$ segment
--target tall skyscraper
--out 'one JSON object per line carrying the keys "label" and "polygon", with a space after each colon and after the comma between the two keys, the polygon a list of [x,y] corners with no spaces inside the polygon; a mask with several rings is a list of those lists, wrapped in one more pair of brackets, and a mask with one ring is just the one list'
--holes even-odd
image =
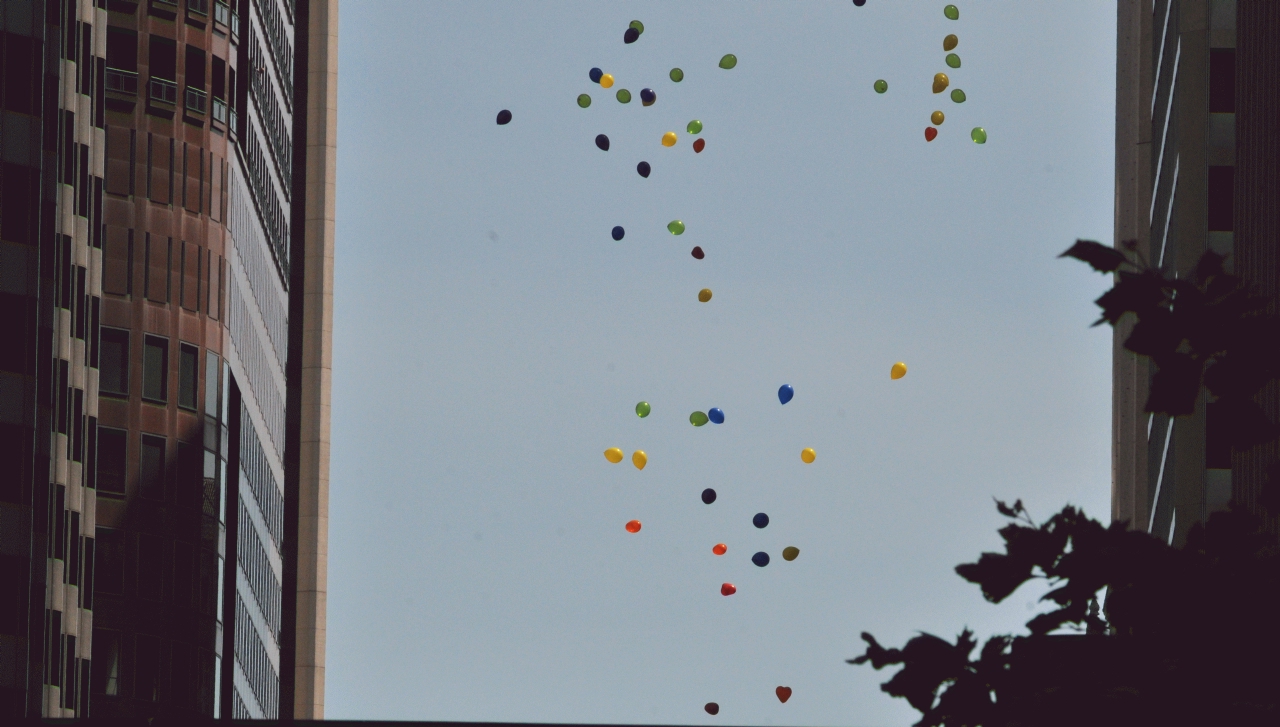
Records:
{"label": "tall skyscraper", "polygon": [[0,206],[0,716],[322,718],[327,521],[328,421],[336,106],[337,0],[5,0],[0,11],[0,53],[3,58]]}
{"label": "tall skyscraper", "polygon": [[[1168,277],[1187,276],[1206,249],[1227,255],[1227,265],[1262,293],[1274,297],[1280,289],[1280,98],[1280,3],[1260,0],[1119,0],[1117,55],[1115,241],[1137,239],[1139,250]],[[1221,436],[1214,405],[1202,392],[1194,415],[1174,418],[1144,413],[1152,365],[1122,348],[1129,327],[1116,327],[1113,366],[1113,471],[1112,516],[1177,545],[1183,543],[1191,527],[1232,500],[1256,513],[1267,464],[1276,457],[1276,443],[1235,454]],[[1273,381],[1264,395],[1263,406],[1274,419],[1280,412],[1280,390]]]}

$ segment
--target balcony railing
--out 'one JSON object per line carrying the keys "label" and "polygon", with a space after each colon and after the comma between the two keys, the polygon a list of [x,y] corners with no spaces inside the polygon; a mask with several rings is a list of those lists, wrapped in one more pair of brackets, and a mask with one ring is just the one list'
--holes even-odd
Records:
{"label": "balcony railing", "polygon": [[212,100],[212,116],[215,121],[226,126],[228,118],[228,105],[222,100],[215,97]]}
{"label": "balcony railing", "polygon": [[226,26],[230,24],[231,12],[230,7],[226,4],[220,1],[215,3],[214,10],[214,19],[216,23]]}
{"label": "balcony railing", "polygon": [[136,96],[138,91],[138,74],[134,72],[111,68],[105,68],[105,88],[107,92]]}
{"label": "balcony railing", "polygon": [[170,80],[152,77],[149,84],[149,97],[151,101],[171,105],[176,105],[177,101],[177,86],[175,82]]}
{"label": "balcony railing", "polygon": [[207,112],[207,95],[205,91],[196,88],[186,87],[185,92],[185,106],[188,111],[202,115]]}
{"label": "balcony railing", "polygon": [[186,6],[187,6],[188,13],[205,16],[209,16],[209,0],[187,0]]}

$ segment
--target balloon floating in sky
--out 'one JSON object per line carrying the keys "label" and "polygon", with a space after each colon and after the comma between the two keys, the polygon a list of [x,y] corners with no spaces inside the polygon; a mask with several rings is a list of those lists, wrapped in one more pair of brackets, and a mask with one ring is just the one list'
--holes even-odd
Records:
{"label": "balloon floating in sky", "polygon": [[627,29],[624,33],[624,43],[629,44],[634,43],[640,36],[640,32],[633,27]]}
{"label": "balloon floating in sky", "polygon": [[675,145],[677,141],[677,136],[675,132],[669,131],[664,134],[661,140],[662,146],[671,147]]}
{"label": "balloon floating in sky", "polygon": [[651,407],[649,403],[644,401],[641,401],[636,405],[635,410],[638,417],[643,418],[647,417],[651,412]]}
{"label": "balloon floating in sky", "polygon": [[508,110],[504,109],[499,112],[497,116],[497,125],[507,125],[512,119],[512,113]]}
{"label": "balloon floating in sky", "polygon": [[624,228],[621,226],[615,226],[612,230],[612,238],[616,241],[622,240],[625,234]]}
{"label": "balloon floating in sky", "polygon": [[853,0],[853,4],[858,7],[861,7],[865,5],[866,0]]}
{"label": "balloon floating in sky", "polygon": [[602,87],[607,89],[614,85],[614,77],[610,74],[603,74],[599,82]]}
{"label": "balloon floating in sky", "polygon": [[599,83],[603,75],[603,71],[599,67],[594,67],[589,71],[589,76],[592,82]]}
{"label": "balloon floating in sky", "polygon": [[802,450],[801,455],[802,462],[809,464],[815,461],[816,455],[815,450],[811,448],[806,448]]}
{"label": "balloon floating in sky", "polygon": [[705,258],[705,254],[700,246],[695,246],[691,252],[691,253],[694,258],[700,260]]}
{"label": "balloon floating in sky", "polygon": [[591,99],[589,95],[585,94],[580,94],[577,98],[578,105],[582,108],[588,108],[591,104]]}
{"label": "balloon floating in sky", "polygon": [[705,288],[700,290],[698,296],[698,300],[703,303],[711,301],[712,296],[712,292],[709,288]]}
{"label": "balloon floating in sky", "polygon": [[672,235],[682,235],[686,228],[684,223],[680,220],[673,220],[668,224],[667,228]]}
{"label": "balloon floating in sky", "polygon": [[755,515],[752,522],[756,528],[763,529],[769,524],[769,518],[766,514],[761,512]]}
{"label": "balloon floating in sky", "polygon": [[642,22],[638,20],[632,20],[629,24],[629,28],[635,29],[641,35],[644,31],[644,26]]}
{"label": "balloon floating in sky", "polygon": [[610,463],[621,463],[623,456],[623,451],[619,448],[609,448],[604,451],[604,455]]}
{"label": "balloon floating in sky", "polygon": [[703,128],[703,123],[699,120],[695,119],[690,121],[687,125],[687,132],[692,135],[695,135],[701,132]]}
{"label": "balloon floating in sky", "polygon": [[695,140],[692,147],[695,153],[699,153],[704,149],[706,144],[705,139],[701,138]]}
{"label": "balloon floating in sky", "polygon": [[642,161],[637,166],[637,170],[638,174],[644,178],[648,178],[651,172],[651,167],[648,162]]}
{"label": "balloon floating in sky", "polygon": [[647,456],[645,452],[641,450],[638,450],[633,453],[632,460],[634,466],[638,469],[643,470],[647,463]]}
{"label": "balloon floating in sky", "polygon": [[788,701],[792,694],[792,690],[790,687],[780,686],[776,688],[775,692],[780,702],[785,703]]}
{"label": "balloon floating in sky", "polygon": [[881,94],[885,93],[888,89],[887,81],[880,79],[873,84],[873,87],[876,93]]}
{"label": "balloon floating in sky", "polygon": [[717,424],[724,424],[724,412],[719,408],[711,408],[708,412],[708,417],[711,422]]}
{"label": "balloon floating in sky", "polygon": [[949,85],[949,77],[944,73],[937,73],[934,77],[932,89],[935,94],[943,92]]}
{"label": "balloon floating in sky", "polygon": [[794,390],[792,386],[788,384],[784,384],[778,391],[778,397],[783,406],[794,398]]}
{"label": "balloon floating in sky", "polygon": [[610,142],[608,137],[604,134],[600,134],[595,138],[595,143],[597,147],[604,151],[608,151],[610,147]]}
{"label": "balloon floating in sky", "polygon": [[762,551],[752,555],[752,562],[759,567],[766,567],[770,561],[769,555]]}
{"label": "balloon floating in sky", "polygon": [[891,368],[891,379],[895,380],[903,378],[907,372],[907,365],[903,362],[896,362]]}
{"label": "balloon floating in sky", "polygon": [[731,69],[735,67],[737,63],[737,59],[735,55],[731,54],[727,54],[722,57],[719,63],[719,67],[723,69]]}
{"label": "balloon floating in sky", "polygon": [[937,129],[931,126],[926,128],[924,134],[927,142],[930,142],[936,138],[937,134]]}
{"label": "balloon floating in sky", "polygon": [[930,120],[935,125],[940,125],[944,123],[945,117],[944,113],[939,110],[935,110],[931,115]]}
{"label": "balloon floating in sky", "polygon": [[690,414],[689,420],[692,425],[696,427],[700,427],[706,424],[709,420],[706,414],[701,411],[696,411]]}
{"label": "balloon floating in sky", "polygon": [[713,716],[717,715],[719,711],[719,705],[714,702],[709,702],[704,706],[704,710],[709,714]]}
{"label": "balloon floating in sky", "polygon": [[642,526],[640,520],[632,520],[627,522],[625,526],[626,530],[631,533],[636,533],[640,531]]}
{"label": "balloon floating in sky", "polygon": [[731,583],[723,583],[721,589],[721,594],[724,596],[730,596],[734,594],[737,590],[735,585]]}
{"label": "balloon floating in sky", "polygon": [[983,127],[975,127],[971,132],[971,139],[978,144],[985,144],[987,140],[987,133]]}
{"label": "balloon floating in sky", "polygon": [[944,16],[951,20],[959,20],[959,11],[956,5],[949,4],[944,7]]}
{"label": "balloon floating in sky", "polygon": [[949,53],[945,58],[945,62],[950,68],[957,69],[961,67],[961,60],[957,53]]}
{"label": "balloon floating in sky", "polygon": [[717,494],[713,488],[706,488],[701,494],[701,498],[704,503],[709,505],[715,502]]}
{"label": "balloon floating in sky", "polygon": [[727,551],[727,545],[723,543],[719,543],[712,547],[712,553],[718,556],[724,555]]}
{"label": "balloon floating in sky", "polygon": [[954,103],[964,103],[967,97],[964,91],[960,89],[953,89],[950,95],[951,99]]}
{"label": "balloon floating in sky", "polygon": [[653,105],[656,101],[656,92],[648,88],[641,89],[641,96],[642,104],[647,107]]}
{"label": "balloon floating in sky", "polygon": [[943,51],[953,51],[958,45],[958,36],[954,34],[948,34],[943,41]]}
{"label": "balloon floating in sky", "polygon": [[684,72],[679,68],[674,68],[670,70],[669,76],[672,81],[677,83],[682,81],[684,77]]}
{"label": "balloon floating in sky", "polygon": [[631,93],[626,89],[621,89],[616,93],[616,97],[619,102],[624,104],[629,103],[632,99]]}
{"label": "balloon floating in sky", "polygon": [[799,556],[799,549],[793,546],[789,546],[783,549],[782,554],[785,561],[793,561]]}

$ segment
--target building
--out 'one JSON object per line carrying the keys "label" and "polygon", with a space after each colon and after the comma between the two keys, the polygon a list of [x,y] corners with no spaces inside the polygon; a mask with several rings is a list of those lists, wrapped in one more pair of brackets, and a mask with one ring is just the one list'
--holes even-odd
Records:
{"label": "building", "polygon": [[0,716],[322,718],[328,473],[328,405],[336,119],[337,0],[5,0],[0,11],[0,53],[3,58],[0,205]]}
{"label": "building", "polygon": [[[1136,239],[1143,254],[1169,277],[1188,274],[1206,249],[1227,255],[1227,265],[1263,294],[1275,296],[1280,287],[1280,141],[1280,96],[1275,89],[1280,73],[1280,4],[1264,0],[1118,0],[1115,241]],[[1172,419],[1143,412],[1151,371],[1149,361],[1123,350],[1128,328],[1116,326],[1113,361],[1113,468],[1112,517],[1178,545],[1184,542],[1191,527],[1232,500],[1256,513],[1267,466],[1277,456],[1275,443],[1236,454],[1215,433],[1214,405],[1202,395],[1194,415]],[[1263,404],[1273,418],[1280,414],[1280,394],[1273,382]]]}

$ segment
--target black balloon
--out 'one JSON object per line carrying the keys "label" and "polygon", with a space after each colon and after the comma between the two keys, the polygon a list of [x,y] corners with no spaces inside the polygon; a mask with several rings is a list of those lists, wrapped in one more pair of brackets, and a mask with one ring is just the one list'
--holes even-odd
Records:
{"label": "black balloon", "polygon": [[636,28],[628,28],[624,34],[624,43],[628,44],[633,43],[639,38],[640,34]]}
{"label": "black balloon", "polygon": [[860,7],[865,5],[866,1],[867,0],[853,0],[853,4],[856,6]]}
{"label": "black balloon", "polygon": [[717,494],[713,488],[706,488],[701,495],[702,501],[706,504],[711,504],[717,499]]}
{"label": "black balloon", "polygon": [[641,90],[641,99],[643,104],[650,105],[656,101],[656,93],[651,89],[645,88]]}
{"label": "black balloon", "polygon": [[601,134],[596,137],[595,142],[597,147],[604,151],[608,151],[610,147],[610,143],[608,138],[605,134]]}
{"label": "black balloon", "polygon": [[497,118],[497,125],[505,125],[509,123],[512,119],[512,115],[510,111],[504,109],[498,113]]}
{"label": "black balloon", "polygon": [[651,172],[651,167],[649,163],[642,161],[637,166],[637,171],[639,175],[645,178],[648,178]]}
{"label": "black balloon", "polygon": [[769,517],[764,513],[757,513],[753,519],[753,523],[755,527],[763,529],[769,524]]}
{"label": "black balloon", "polygon": [[759,567],[764,567],[768,565],[770,561],[769,555],[762,551],[752,555],[752,562]]}
{"label": "black balloon", "polygon": [[625,234],[625,229],[621,226],[615,226],[612,230],[612,238],[616,241],[622,240]]}

